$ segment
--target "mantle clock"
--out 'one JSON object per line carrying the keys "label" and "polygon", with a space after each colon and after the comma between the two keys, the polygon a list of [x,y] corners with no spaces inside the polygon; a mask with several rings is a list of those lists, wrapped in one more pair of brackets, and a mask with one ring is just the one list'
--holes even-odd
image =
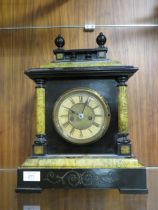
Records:
{"label": "mantle clock", "polygon": [[28,69],[25,73],[28,77],[34,81],[36,85],[35,89],[36,99],[35,121],[36,133],[35,139],[32,148],[32,155],[17,169],[17,192],[39,192],[45,188],[116,188],[123,193],[147,193],[146,180],[146,170],[132,154],[131,141],[128,137],[128,112],[127,89],[127,80],[139,69],[132,66],[122,65],[118,62],[112,61],[106,57],[108,49],[104,46],[106,42],[106,37],[101,32],[96,39],[98,47],[93,49],[85,49],[65,50],[63,47],[65,43],[64,38],[60,35],[54,40],[57,47],[54,52],[56,59],[51,63],[35,68]]}

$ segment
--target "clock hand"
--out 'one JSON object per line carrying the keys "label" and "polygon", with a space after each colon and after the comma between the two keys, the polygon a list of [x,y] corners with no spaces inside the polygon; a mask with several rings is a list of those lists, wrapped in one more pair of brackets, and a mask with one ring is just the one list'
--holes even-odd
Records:
{"label": "clock hand", "polygon": [[66,107],[63,107],[71,111],[72,113],[77,114],[79,114],[77,112],[70,108]]}
{"label": "clock hand", "polygon": [[89,95],[85,103],[84,102],[84,106],[83,109],[81,113],[83,114],[83,113],[85,109],[85,108],[89,102],[89,100],[90,96]]}

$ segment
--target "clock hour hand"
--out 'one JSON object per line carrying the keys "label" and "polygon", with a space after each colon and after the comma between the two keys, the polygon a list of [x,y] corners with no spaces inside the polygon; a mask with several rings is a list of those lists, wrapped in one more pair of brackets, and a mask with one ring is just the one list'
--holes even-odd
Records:
{"label": "clock hour hand", "polygon": [[79,114],[77,112],[70,108],[66,107],[63,107],[71,111],[72,113],[77,114]]}

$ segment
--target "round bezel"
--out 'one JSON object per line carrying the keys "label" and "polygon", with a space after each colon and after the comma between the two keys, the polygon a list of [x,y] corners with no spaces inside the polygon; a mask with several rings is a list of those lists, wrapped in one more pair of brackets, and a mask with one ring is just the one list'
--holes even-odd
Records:
{"label": "round bezel", "polygon": [[[86,88],[74,88],[63,93],[57,100],[54,106],[52,118],[54,123],[55,128],[59,135],[63,137],[63,139],[71,143],[76,144],[83,145],[81,144],[86,144],[94,142],[98,140],[104,135],[107,130],[109,126],[111,116],[110,113],[110,109],[108,104],[106,100],[96,91],[92,89]],[[89,96],[93,97],[100,105],[103,110],[104,114],[103,115],[103,122],[98,132],[94,135],[89,138],[75,138],[67,133],[64,129],[60,124],[59,119],[59,110],[63,102],[74,95],[76,94],[86,94]]]}

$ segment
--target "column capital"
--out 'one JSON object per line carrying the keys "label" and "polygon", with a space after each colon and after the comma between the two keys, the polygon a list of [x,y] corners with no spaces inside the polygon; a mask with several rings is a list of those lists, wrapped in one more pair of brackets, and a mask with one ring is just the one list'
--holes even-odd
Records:
{"label": "column capital", "polygon": [[119,86],[127,86],[126,82],[128,79],[129,78],[125,76],[121,76],[122,77],[118,77],[116,80],[118,84],[116,85]]}
{"label": "column capital", "polygon": [[45,82],[47,82],[43,79],[37,79],[35,80],[36,84],[36,88],[45,88]]}

